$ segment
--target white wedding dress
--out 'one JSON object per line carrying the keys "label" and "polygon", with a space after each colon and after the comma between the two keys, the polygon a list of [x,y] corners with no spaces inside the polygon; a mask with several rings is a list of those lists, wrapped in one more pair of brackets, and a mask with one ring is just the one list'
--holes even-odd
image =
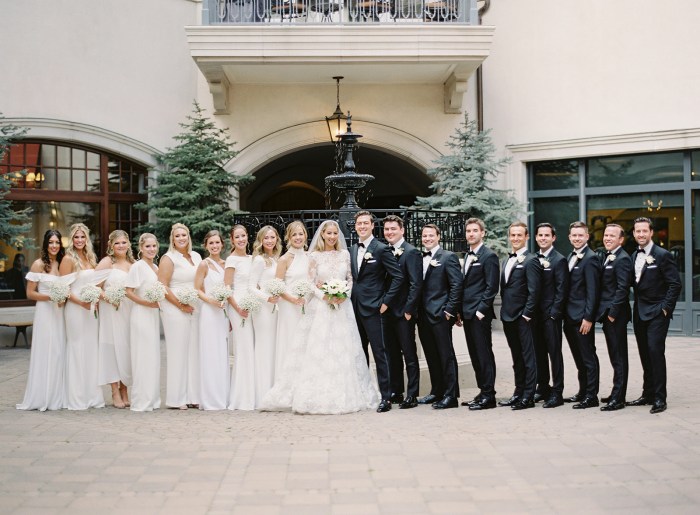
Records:
{"label": "white wedding dress", "polygon": [[[349,299],[334,309],[324,301],[322,292],[317,289],[295,334],[291,339],[282,370],[276,378],[274,388],[265,396],[262,408],[268,410],[282,410],[291,408],[295,413],[316,414],[340,414],[375,408],[379,401],[379,394],[370,374],[362,348],[353,310]],[[309,278],[313,285],[335,279],[346,280],[351,287],[350,257],[346,249],[341,251],[313,252],[309,256]]]}

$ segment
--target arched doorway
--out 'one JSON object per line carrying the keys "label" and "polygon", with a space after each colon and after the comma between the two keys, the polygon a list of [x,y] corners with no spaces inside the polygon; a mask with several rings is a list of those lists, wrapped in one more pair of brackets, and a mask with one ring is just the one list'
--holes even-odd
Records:
{"label": "arched doorway", "polygon": [[[328,144],[304,148],[284,155],[265,164],[254,173],[257,180],[241,190],[240,195],[241,208],[249,212],[325,209],[325,177],[334,172],[334,148]],[[375,177],[366,190],[361,193],[358,199],[361,206],[368,208],[395,208],[412,205],[416,197],[430,194],[429,186],[432,182],[423,169],[408,161],[375,147],[361,145],[354,155],[358,173],[371,173]]]}

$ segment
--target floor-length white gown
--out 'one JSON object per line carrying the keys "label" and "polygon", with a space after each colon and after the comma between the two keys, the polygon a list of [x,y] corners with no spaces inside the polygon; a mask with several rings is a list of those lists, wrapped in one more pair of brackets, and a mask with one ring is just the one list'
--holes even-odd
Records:
{"label": "floor-length white gown", "polygon": [[[133,378],[130,398],[132,411],[150,411],[160,408],[161,404],[160,379],[161,361],[160,338],[160,320],[159,309],[143,306],[132,302],[129,328]],[[145,300],[145,291],[158,281],[157,274],[145,261],[140,260],[131,266],[126,282],[126,286],[133,289],[136,295]]]}
{"label": "floor-length white gown", "polygon": [[[223,309],[204,302],[202,302],[199,322],[200,326],[199,340],[200,360],[200,409],[207,410],[222,410],[227,408],[229,398],[230,380],[230,372],[228,348],[229,321]],[[204,279],[204,293],[210,293],[213,287],[224,282],[224,269],[217,263],[208,258],[204,260],[208,267],[207,274]]]}
{"label": "floor-length white gown", "polygon": [[[65,326],[63,308],[50,301],[37,301],[33,320],[32,337],[28,378],[23,400],[16,408],[22,410],[57,410],[64,407]],[[26,276],[27,281],[37,282],[37,291],[42,294],[49,295],[49,287],[52,282],[57,281],[72,282],[74,274],[62,277],[53,274],[29,272]]]}
{"label": "floor-length white gown", "polygon": [[[121,302],[118,309],[108,302],[100,301],[99,339],[98,354],[98,384],[103,385],[120,382],[127,386],[131,386],[132,382],[131,355],[129,341],[129,325],[131,306],[132,302],[125,297]],[[124,286],[127,278],[127,272],[116,268],[112,268],[103,286],[104,290],[110,286]]]}
{"label": "floor-length white gown", "polygon": [[[255,410],[255,369],[254,330],[251,315],[244,319],[229,305],[229,315],[233,326],[232,331],[234,361],[233,368],[228,409],[233,410]],[[239,256],[231,255],[226,259],[225,268],[234,268],[235,272],[233,282],[234,299],[239,302],[248,290],[248,283],[252,262],[252,256]],[[246,323],[241,326],[243,319]]]}
{"label": "floor-length white gown", "polygon": [[[170,407],[178,407],[189,404],[199,404],[199,319],[200,305],[196,305],[193,314],[186,313],[167,301],[162,301],[161,305],[166,346],[166,405]],[[201,261],[201,257],[197,252],[191,251],[192,265],[180,252],[170,251],[165,254],[173,261],[173,271],[169,286],[174,293],[181,287],[189,287],[194,288],[194,280],[197,267]]]}
{"label": "floor-length white gown", "polygon": [[[278,305],[279,312],[278,316],[277,333],[275,353],[275,374],[279,373],[282,369],[283,364],[286,358],[287,351],[291,344],[291,340],[297,331],[297,326],[305,315],[302,311],[302,307],[280,298]],[[294,255],[294,259],[285,272],[284,280],[289,292],[298,281],[309,281],[309,259],[307,253],[302,249],[297,249],[291,248],[288,252]],[[306,298],[307,304],[311,298]]]}
{"label": "floor-length white gown", "polygon": [[261,309],[252,315],[255,338],[255,390],[256,406],[260,405],[263,397],[271,389],[274,382],[276,337],[277,333],[277,310],[274,304],[266,301],[271,296],[265,289],[266,283],[276,277],[277,260],[271,258],[267,261],[262,255],[254,256],[249,279],[249,290],[258,296],[262,303]]}

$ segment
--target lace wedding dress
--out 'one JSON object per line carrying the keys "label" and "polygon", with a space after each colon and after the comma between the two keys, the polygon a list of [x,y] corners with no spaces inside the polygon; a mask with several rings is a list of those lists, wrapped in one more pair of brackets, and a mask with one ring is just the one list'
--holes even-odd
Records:
{"label": "lace wedding dress", "polygon": [[[292,409],[295,413],[320,414],[340,414],[375,408],[379,401],[379,394],[371,377],[362,348],[351,302],[347,300],[334,309],[326,303],[320,290],[316,290],[314,298],[310,302],[288,349],[281,373],[276,377],[273,389],[264,398],[262,408],[268,410]],[[351,287],[350,257],[346,249],[341,251],[313,252],[309,255],[309,278],[314,285],[333,279],[347,280]]]}

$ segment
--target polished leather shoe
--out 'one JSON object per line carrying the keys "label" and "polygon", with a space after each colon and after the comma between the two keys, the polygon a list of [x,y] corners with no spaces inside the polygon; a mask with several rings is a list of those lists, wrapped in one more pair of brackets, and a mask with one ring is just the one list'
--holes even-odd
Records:
{"label": "polished leather shoe", "polygon": [[578,403],[584,400],[584,395],[576,393],[575,395],[568,398],[563,398],[564,402],[569,403]]}
{"label": "polished leather shoe", "polygon": [[573,409],[585,409],[599,406],[599,402],[597,398],[593,397],[586,397],[579,403],[573,405]]}
{"label": "polished leather shoe", "polygon": [[627,402],[626,405],[629,406],[639,406],[650,405],[654,403],[649,399],[643,396],[641,396],[641,397],[632,401]]}
{"label": "polished leather shoe", "polygon": [[667,409],[667,405],[666,402],[660,401],[655,401],[650,411],[651,414],[661,413]]}
{"label": "polished leather shoe", "polygon": [[546,400],[550,397],[549,394],[537,393],[535,393],[534,398],[535,399],[533,399],[535,403],[541,402]]}
{"label": "polished leather shoe", "polygon": [[533,399],[522,399],[517,402],[511,406],[511,409],[515,411],[516,410],[522,410],[535,407],[535,403]]}
{"label": "polished leather shoe", "polygon": [[565,403],[564,402],[562,398],[558,396],[553,396],[543,403],[543,408],[553,408],[561,406]]}
{"label": "polished leather shoe", "polygon": [[601,407],[600,410],[603,411],[614,411],[619,410],[625,408],[625,402],[621,402],[616,400],[612,400],[607,403],[607,405]]}
{"label": "polished leather shoe", "polygon": [[399,404],[403,402],[404,398],[402,393],[394,393],[393,395],[392,393],[390,400],[392,404]]}
{"label": "polished leather shoe", "polygon": [[432,404],[440,400],[441,399],[437,396],[432,394],[429,394],[425,396],[417,399],[417,403],[420,404]]}
{"label": "polished leather shoe", "polygon": [[448,395],[441,400],[437,402],[433,403],[432,407],[435,409],[439,409],[458,408],[458,402],[456,398]]}
{"label": "polished leather shoe", "polygon": [[379,413],[387,412],[391,410],[392,406],[390,400],[382,400],[379,404],[377,410],[375,410]]}
{"label": "polished leather shoe", "polygon": [[606,397],[601,397],[600,402],[603,403],[608,404],[612,400],[612,396],[608,396]]}
{"label": "polished leather shoe", "polygon": [[496,407],[496,402],[495,398],[482,398],[477,402],[473,402],[469,405],[468,409],[472,411],[491,409]]}
{"label": "polished leather shoe", "polygon": [[399,405],[399,409],[408,409],[417,407],[418,403],[416,397],[410,396],[408,396]]}
{"label": "polished leather shoe", "polygon": [[482,398],[481,394],[477,394],[472,400],[464,401],[461,402],[461,406],[463,406],[468,407],[481,401],[483,397]]}
{"label": "polished leather shoe", "polygon": [[498,402],[498,406],[505,407],[513,406],[515,404],[520,401],[520,396],[514,395],[509,399],[507,400],[503,400]]}

